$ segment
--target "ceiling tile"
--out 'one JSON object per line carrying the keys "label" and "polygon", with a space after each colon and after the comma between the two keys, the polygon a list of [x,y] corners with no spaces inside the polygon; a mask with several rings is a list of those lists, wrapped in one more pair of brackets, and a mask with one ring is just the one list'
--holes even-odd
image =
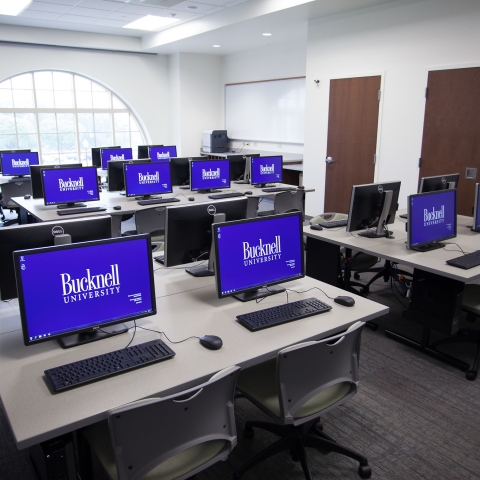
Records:
{"label": "ceiling tile", "polygon": [[226,7],[230,6],[230,4],[242,3],[247,1],[249,0],[203,0],[199,3],[210,5],[221,6]]}
{"label": "ceiling tile", "polygon": [[91,24],[94,22],[95,18],[91,17],[87,17],[75,15],[70,15],[66,14],[68,15],[62,15],[62,16],[58,18],[58,21],[74,23]]}
{"label": "ceiling tile", "polygon": [[98,0],[83,0],[76,5],[77,7],[88,8],[99,9],[97,10],[113,11],[117,10],[122,7],[122,3],[108,1]]}
{"label": "ceiling tile", "polygon": [[93,23],[93,25],[97,25],[110,27],[114,27],[121,28],[129,22],[109,19],[105,18],[100,18],[102,19],[96,19]]}
{"label": "ceiling tile", "polygon": [[[223,7],[219,7],[211,5],[209,5],[188,1],[184,1],[170,8],[169,10],[178,11],[201,14],[209,14],[223,9]],[[189,7],[196,7],[194,8],[187,8]]]}
{"label": "ceiling tile", "polygon": [[[44,3],[58,4],[61,5],[73,6],[79,3],[80,3],[81,0],[47,0],[49,1]],[[37,3],[43,3],[36,0],[34,0],[34,4]]]}
{"label": "ceiling tile", "polygon": [[168,10],[164,10],[164,12],[161,16],[170,16],[171,14],[175,14],[175,18],[181,20],[191,20],[199,18],[203,16],[203,15],[198,13],[184,12],[183,12],[170,9]]}
{"label": "ceiling tile", "polygon": [[120,20],[128,22],[132,22],[140,18],[144,15],[129,14],[124,12],[111,12],[113,13],[108,14],[105,18],[116,20]]}
{"label": "ceiling tile", "polygon": [[19,18],[31,18],[47,20],[54,20],[58,19],[61,15],[60,13],[50,12],[46,12],[31,10],[26,10],[21,14]]}
{"label": "ceiling tile", "polygon": [[232,7],[239,4],[244,3],[250,0],[231,0],[224,4],[225,7]]}
{"label": "ceiling tile", "polygon": [[46,12],[63,13],[67,13],[73,6],[56,4],[41,2],[33,2],[26,10],[42,11]]}
{"label": "ceiling tile", "polygon": [[87,8],[75,7],[69,11],[68,14],[71,15],[75,15],[87,17],[101,18],[109,14],[109,11]]}
{"label": "ceiling tile", "polygon": [[162,12],[164,12],[167,10],[165,8],[155,7],[156,6],[130,5],[125,5],[118,10],[126,13],[138,14],[143,16],[148,15],[162,15]]}

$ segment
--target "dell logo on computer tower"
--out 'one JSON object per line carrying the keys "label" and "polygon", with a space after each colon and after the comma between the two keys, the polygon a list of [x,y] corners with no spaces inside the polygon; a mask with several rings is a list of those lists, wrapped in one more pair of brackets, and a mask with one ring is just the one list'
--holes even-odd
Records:
{"label": "dell logo on computer tower", "polygon": [[209,205],[207,208],[207,212],[211,215],[215,215],[216,213],[216,207],[213,205]]}
{"label": "dell logo on computer tower", "polygon": [[52,235],[54,236],[59,235],[63,235],[64,233],[64,229],[60,226],[54,226],[52,229]]}

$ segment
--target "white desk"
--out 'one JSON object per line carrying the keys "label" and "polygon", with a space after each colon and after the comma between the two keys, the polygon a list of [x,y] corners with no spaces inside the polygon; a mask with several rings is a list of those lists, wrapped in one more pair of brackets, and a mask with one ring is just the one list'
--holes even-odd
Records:
{"label": "white desk", "polygon": [[[344,307],[327,300],[334,308],[329,312],[261,331],[252,333],[236,322],[236,315],[285,303],[286,294],[278,294],[267,298],[258,305],[254,302],[242,303],[232,298],[218,300],[213,277],[193,278],[181,269],[160,269],[155,272],[155,280],[158,315],[138,320],[137,325],[165,331],[172,340],[179,340],[192,335],[202,336],[206,334],[219,335],[223,340],[224,346],[218,351],[207,350],[195,339],[171,346],[177,355],[172,359],[58,394],[52,394],[46,384],[43,373],[46,369],[125,347],[133,332],[65,350],[61,349],[54,341],[27,347],[23,345],[18,308],[14,304],[0,305],[0,323],[3,327],[0,337],[0,396],[13,431],[17,447],[23,449],[43,441],[105,419],[109,409],[143,398],[160,394],[165,395],[197,384],[223,368],[232,365],[246,367],[272,357],[281,349],[291,344],[324,337],[343,330],[357,320],[371,320],[387,313],[389,308],[360,297],[355,297],[356,303],[352,308]],[[284,286],[300,291],[319,285],[331,296],[340,295],[341,290],[306,277]],[[137,329],[134,344],[159,338],[158,334]],[[300,297],[314,296],[324,300],[324,295],[319,291],[310,291]],[[300,296],[292,293],[289,300],[295,300]]]}

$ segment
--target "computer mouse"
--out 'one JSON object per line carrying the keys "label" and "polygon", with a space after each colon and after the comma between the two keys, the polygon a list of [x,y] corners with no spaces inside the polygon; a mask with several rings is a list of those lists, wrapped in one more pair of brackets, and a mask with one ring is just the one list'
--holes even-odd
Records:
{"label": "computer mouse", "polygon": [[312,226],[311,224],[310,229],[315,230],[323,230],[323,227],[321,225],[317,224],[313,225]]}
{"label": "computer mouse", "polygon": [[298,186],[297,189],[303,190],[306,188],[303,186]]}
{"label": "computer mouse", "polygon": [[243,193],[246,195],[252,195],[252,191],[247,191]]}
{"label": "computer mouse", "polygon": [[199,339],[201,345],[205,347],[206,348],[213,350],[217,350],[221,348],[223,344],[223,342],[220,337],[213,335],[205,335]]}
{"label": "computer mouse", "polygon": [[24,199],[30,199],[31,197],[31,195],[27,194],[24,196]]}
{"label": "computer mouse", "polygon": [[350,307],[354,306],[355,302],[355,301],[352,297],[346,296],[336,296],[338,297],[334,298],[334,302],[344,306]]}
{"label": "computer mouse", "polygon": [[117,205],[112,207],[114,208],[112,209],[116,210],[120,210],[123,208],[119,205]]}
{"label": "computer mouse", "polygon": [[194,201],[196,199],[193,197],[188,197],[189,202],[190,201]]}

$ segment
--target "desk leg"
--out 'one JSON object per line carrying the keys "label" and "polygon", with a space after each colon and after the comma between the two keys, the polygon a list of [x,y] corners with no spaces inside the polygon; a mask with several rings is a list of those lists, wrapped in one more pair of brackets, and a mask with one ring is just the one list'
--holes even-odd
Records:
{"label": "desk leg", "polygon": [[91,449],[84,437],[81,430],[76,432],[75,433],[76,449],[78,454],[77,463],[77,469],[78,477],[82,480],[93,480],[92,456]]}
{"label": "desk leg", "polygon": [[121,237],[121,227],[122,215],[111,215],[111,224],[112,238],[115,237]]}
{"label": "desk leg", "polygon": [[340,247],[334,244],[310,237],[307,237],[306,256],[306,275],[315,279],[329,284],[337,287],[340,271]]}

